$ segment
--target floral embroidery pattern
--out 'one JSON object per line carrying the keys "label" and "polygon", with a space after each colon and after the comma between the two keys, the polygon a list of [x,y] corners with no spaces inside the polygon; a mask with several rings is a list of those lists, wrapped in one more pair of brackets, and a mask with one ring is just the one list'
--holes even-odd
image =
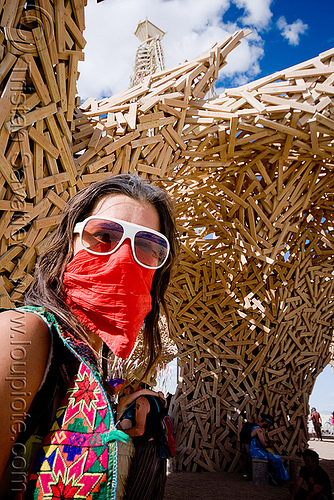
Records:
{"label": "floral embroidery pattern", "polygon": [[[110,428],[110,418],[106,408],[107,404],[103,397],[101,389],[87,367],[82,363],[74,380],[66,395],[61,407],[57,413],[56,420],[51,431],[44,440],[35,461],[29,478],[28,491],[35,482],[33,498],[41,500],[50,499],[93,499],[106,498],[105,493],[108,464],[108,446],[102,444],[100,436]],[[62,422],[60,427],[56,422]]]}
{"label": "floral embroidery pattern", "polygon": [[65,484],[62,482],[62,478],[60,478],[59,484],[55,485],[51,485],[51,487],[53,499],[64,500],[72,499],[76,496],[75,495],[79,488],[77,487],[72,486],[72,483]]}
{"label": "floral embroidery pattern", "polygon": [[[90,361],[82,355],[77,355],[75,349],[74,342],[67,343],[63,333],[52,315],[38,308],[33,308],[36,313],[40,315],[56,328],[58,334],[78,358],[82,360],[75,376],[61,404],[56,413],[55,420],[50,431],[45,438],[34,460],[29,473],[25,498],[39,500],[65,500],[69,499],[84,500],[114,500],[116,491],[117,463],[117,446],[113,438],[109,439],[110,432],[115,429],[111,410],[105,393],[99,381],[98,373]],[[25,306],[25,310],[31,310],[32,306]]]}

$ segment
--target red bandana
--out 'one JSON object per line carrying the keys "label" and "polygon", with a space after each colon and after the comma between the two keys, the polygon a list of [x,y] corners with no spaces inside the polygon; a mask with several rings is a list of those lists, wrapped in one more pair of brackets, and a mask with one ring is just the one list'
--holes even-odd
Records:
{"label": "red bandana", "polygon": [[116,355],[124,359],[128,357],[134,346],[136,338],[146,316],[152,308],[150,291],[155,270],[142,267],[134,261],[129,241],[125,241],[113,255],[93,255],[83,249],[78,252],[67,266],[63,278],[64,290],[66,294],[66,302],[79,321],[99,336]]}

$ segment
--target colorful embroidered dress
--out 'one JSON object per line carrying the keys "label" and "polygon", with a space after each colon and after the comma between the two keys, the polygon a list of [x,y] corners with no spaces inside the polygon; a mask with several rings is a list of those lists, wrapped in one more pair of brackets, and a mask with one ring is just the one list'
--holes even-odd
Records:
{"label": "colorful embroidered dress", "polygon": [[128,441],[128,436],[115,428],[111,406],[102,384],[99,372],[93,361],[85,344],[63,332],[53,315],[40,308],[29,306],[25,306],[18,309],[38,314],[48,325],[50,329],[54,328],[64,344],[79,361],[79,367],[57,411],[53,425],[43,441],[30,467],[25,498],[38,500],[57,499],[69,499],[114,500],[116,495],[117,475],[117,447],[116,440]]}

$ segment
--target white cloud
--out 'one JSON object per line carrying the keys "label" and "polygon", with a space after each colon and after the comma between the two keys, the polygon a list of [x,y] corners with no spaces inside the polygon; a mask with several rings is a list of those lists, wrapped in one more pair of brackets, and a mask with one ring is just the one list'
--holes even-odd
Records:
{"label": "white cloud", "polygon": [[242,17],[242,21],[244,25],[253,26],[260,28],[266,28],[270,22],[272,14],[270,7],[272,0],[233,0],[236,5],[239,9],[243,8],[245,11],[245,16]]}
{"label": "white cloud", "polygon": [[306,32],[308,25],[303,23],[300,19],[296,20],[294,23],[290,24],[287,23],[285,17],[281,16],[277,22],[277,26],[281,32],[282,36],[287,39],[290,45],[298,45],[300,40],[300,36]]}
{"label": "white cloud", "polygon": [[[138,22],[148,19],[166,33],[163,39],[166,67],[171,68],[184,61],[194,58],[241,27],[234,23],[224,22],[224,15],[230,7],[230,0],[105,0],[97,5],[95,0],[89,0],[86,10],[86,29],[84,33],[87,43],[85,50],[85,60],[79,67],[80,75],[78,86],[78,93],[82,98],[108,96],[116,93],[128,87],[139,42],[134,35]],[[255,30],[252,36],[242,40],[241,45],[228,56],[228,64],[225,71],[230,76],[234,73],[246,75],[250,79],[259,72],[259,60],[263,54],[263,41]],[[241,20],[243,26],[248,23],[253,28],[263,28],[270,20],[270,0],[231,0],[244,10],[244,15]]]}
{"label": "white cloud", "polygon": [[222,69],[220,77],[226,76],[230,78],[235,77],[234,80],[233,85],[240,85],[246,83],[255,77],[260,71],[259,61],[264,56],[263,41],[257,32],[255,30],[247,39],[242,41],[240,45],[228,56],[227,60],[228,64]]}

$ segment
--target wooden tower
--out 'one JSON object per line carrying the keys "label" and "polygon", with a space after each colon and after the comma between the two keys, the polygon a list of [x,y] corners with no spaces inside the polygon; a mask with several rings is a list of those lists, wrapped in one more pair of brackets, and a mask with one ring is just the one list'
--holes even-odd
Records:
{"label": "wooden tower", "polygon": [[141,43],[137,50],[135,62],[134,72],[131,78],[131,86],[141,83],[145,77],[165,69],[164,54],[161,41],[165,33],[147,20],[138,24],[135,34]]}

